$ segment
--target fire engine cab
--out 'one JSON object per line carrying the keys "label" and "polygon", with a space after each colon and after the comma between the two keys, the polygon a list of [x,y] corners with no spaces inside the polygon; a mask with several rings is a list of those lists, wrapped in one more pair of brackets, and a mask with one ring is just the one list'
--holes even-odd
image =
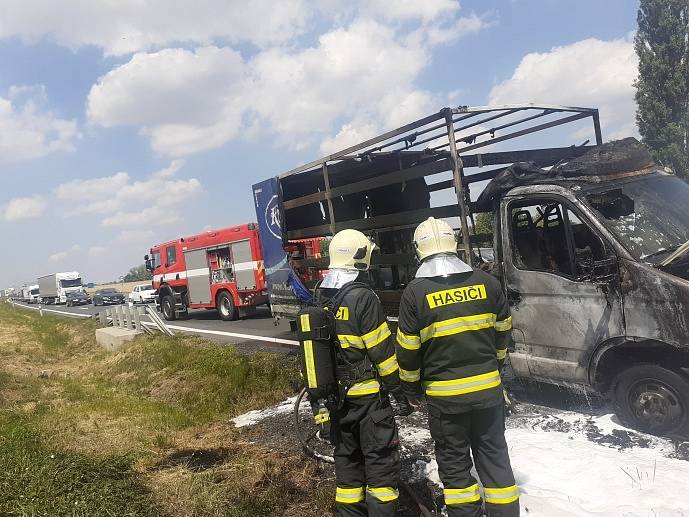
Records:
{"label": "fire engine cab", "polygon": [[153,246],[145,257],[146,267],[153,275],[153,287],[157,290],[156,303],[166,320],[173,321],[180,315],[186,315],[189,309],[217,309],[221,319],[229,321],[254,312],[257,306],[268,303],[268,294],[265,283],[265,276],[258,227],[253,223],[210,231]]}

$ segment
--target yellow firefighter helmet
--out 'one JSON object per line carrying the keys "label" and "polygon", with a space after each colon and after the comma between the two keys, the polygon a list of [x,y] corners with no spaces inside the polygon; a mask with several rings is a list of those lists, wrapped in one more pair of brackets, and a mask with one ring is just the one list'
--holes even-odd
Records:
{"label": "yellow firefighter helmet", "polygon": [[419,225],[414,232],[414,243],[419,260],[422,261],[429,257],[442,253],[457,253],[457,245],[453,229],[447,222],[430,217]]}
{"label": "yellow firefighter helmet", "polygon": [[357,271],[364,271],[368,270],[370,265],[372,252],[376,246],[368,237],[358,230],[348,229],[339,232],[334,236],[329,245],[330,269],[341,269]]}

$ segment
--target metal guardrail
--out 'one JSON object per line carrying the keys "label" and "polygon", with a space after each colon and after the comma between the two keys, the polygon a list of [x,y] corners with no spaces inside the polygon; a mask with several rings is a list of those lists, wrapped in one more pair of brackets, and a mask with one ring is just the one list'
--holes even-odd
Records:
{"label": "metal guardrail", "polygon": [[[125,305],[115,305],[117,306],[108,307],[95,315],[103,327],[108,326],[112,326],[120,328],[145,332],[150,334],[154,333],[150,326],[156,327],[160,332],[169,336],[174,336],[174,334],[160,317],[155,309],[147,305],[141,307]],[[141,321],[141,316],[146,316],[152,321],[151,325]]]}

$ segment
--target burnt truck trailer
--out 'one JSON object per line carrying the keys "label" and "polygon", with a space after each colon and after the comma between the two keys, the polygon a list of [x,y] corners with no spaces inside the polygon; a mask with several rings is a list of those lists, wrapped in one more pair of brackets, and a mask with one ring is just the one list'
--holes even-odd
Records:
{"label": "burnt truck trailer", "polygon": [[[647,152],[633,138],[603,145],[597,109],[559,106],[512,105],[499,107],[449,108],[254,185],[253,192],[261,234],[271,306],[275,317],[294,317],[301,306],[310,302],[313,285],[303,274],[327,268],[327,257],[309,261],[285,251],[293,240],[329,236],[344,228],[356,228],[370,235],[382,250],[375,256],[369,278],[393,321],[402,292],[418,268],[411,242],[414,227],[429,216],[448,219],[458,230],[460,253],[474,266],[487,269],[500,279],[512,308],[514,349],[509,356],[515,376],[610,394],[619,417],[627,424],[653,433],[687,435],[689,422],[689,185],[651,161]],[[477,233],[473,223],[478,214],[492,221],[492,233]],[[571,146],[571,136],[588,132],[591,139]]]}

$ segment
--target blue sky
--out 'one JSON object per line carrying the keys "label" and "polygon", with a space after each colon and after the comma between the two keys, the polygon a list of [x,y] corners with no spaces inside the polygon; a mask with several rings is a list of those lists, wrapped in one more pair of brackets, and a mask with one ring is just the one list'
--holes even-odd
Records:
{"label": "blue sky", "polygon": [[206,0],[192,3],[179,0],[122,1],[117,3],[93,0],[34,1],[4,0],[0,6],[0,229],[3,245],[0,287],[28,282],[48,272],[77,270],[90,281],[114,280],[138,262],[151,244],[208,228],[253,221],[250,185],[320,155],[450,105],[529,102],[599,106],[607,139],[635,133],[632,83],[637,71],[631,39],[636,26],[637,1],[476,0],[370,1],[286,0],[282,2]]}

